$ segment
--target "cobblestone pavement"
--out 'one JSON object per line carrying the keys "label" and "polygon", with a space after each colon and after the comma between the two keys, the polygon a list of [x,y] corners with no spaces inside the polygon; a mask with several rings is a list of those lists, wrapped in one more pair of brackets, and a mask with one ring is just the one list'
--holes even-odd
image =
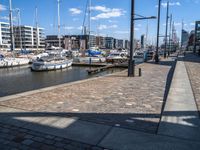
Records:
{"label": "cobblestone pavement", "polygon": [[59,137],[30,130],[18,127],[0,123],[0,149],[3,150],[39,150],[37,149],[46,150],[103,150],[103,148],[86,144],[82,143],[80,143],[67,139]]}
{"label": "cobblestone pavement", "polygon": [[[30,94],[0,102],[0,106],[7,108],[15,108],[23,111],[24,114],[28,114],[31,119],[30,112],[34,112],[34,117],[39,117],[40,114],[45,115],[45,113],[52,113],[58,117],[69,117],[76,118],[79,120],[104,125],[110,127],[114,126],[120,128],[125,128],[151,133],[156,133],[157,131],[161,116],[161,113],[164,101],[164,97],[166,90],[166,85],[169,84],[169,77],[171,73],[172,67],[175,63],[171,58],[169,61],[162,62],[160,66],[152,63],[147,63],[137,66],[136,71],[140,66],[142,69],[142,77],[128,78],[127,75],[127,71],[107,76],[89,80],[73,83],[75,84],[66,84],[60,87],[46,91]],[[67,149],[74,150],[78,149],[82,150],[87,149],[98,150],[102,148],[77,142],[64,138],[57,137],[50,133],[48,134],[37,132],[26,128],[22,128],[5,124],[0,123],[0,141],[2,149]],[[0,111],[0,115],[4,116],[8,115],[9,120],[15,118],[12,113],[6,113],[3,109],[3,112]]]}
{"label": "cobblestone pavement", "polygon": [[6,101],[0,102],[0,105],[29,111],[40,112],[63,112],[70,116],[77,117],[82,120],[104,124],[113,126],[117,125],[123,127],[154,133],[156,132],[160,118],[167,77],[173,63],[172,61],[167,61],[162,65],[158,65],[147,63],[140,66],[142,69],[142,77],[129,78],[127,77],[127,72],[120,73],[105,77],[91,80],[84,82],[68,85],[45,92],[41,92]]}
{"label": "cobblestone pavement", "polygon": [[200,115],[200,57],[192,54],[188,54],[184,59],[185,63],[189,76],[192,86],[193,90],[197,105],[199,112]]}

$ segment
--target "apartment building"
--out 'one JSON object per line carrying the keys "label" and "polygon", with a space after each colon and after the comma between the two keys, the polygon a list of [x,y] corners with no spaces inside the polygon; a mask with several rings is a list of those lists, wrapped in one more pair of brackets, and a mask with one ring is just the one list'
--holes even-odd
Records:
{"label": "apartment building", "polygon": [[9,49],[10,47],[10,28],[9,23],[1,22],[0,23],[0,48],[3,49]]}
{"label": "apartment building", "polygon": [[23,49],[36,50],[38,45],[38,49],[40,50],[43,50],[45,47],[45,38],[44,29],[42,28],[37,28],[30,26],[14,26],[14,30],[15,44],[15,48],[18,49]]}

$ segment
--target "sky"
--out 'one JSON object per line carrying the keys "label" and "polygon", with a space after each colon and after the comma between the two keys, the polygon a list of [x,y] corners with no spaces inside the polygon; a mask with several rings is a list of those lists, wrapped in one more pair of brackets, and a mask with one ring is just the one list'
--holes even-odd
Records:
{"label": "sky", "polygon": [[[91,33],[96,35],[109,36],[121,39],[130,39],[130,20],[131,0],[92,0],[91,9]],[[57,34],[57,0],[12,0],[13,9],[20,9],[21,15],[21,24],[24,25],[35,26],[35,8],[38,7],[38,18],[39,26],[45,29],[45,35]],[[61,35],[68,34],[82,34],[81,28],[83,24],[84,19],[87,0],[60,0],[60,8],[61,30]],[[169,0],[170,4],[170,14],[173,14],[173,19],[176,30],[179,36],[181,32],[182,20],[184,20],[184,26],[185,30],[190,31],[194,28],[194,24],[196,20],[200,20],[199,10],[200,6],[200,0]],[[148,23],[148,40],[154,43],[156,35],[157,20],[155,19],[153,20],[149,20],[135,21],[135,36],[138,40],[142,34],[146,34],[147,25]],[[158,0],[135,0],[135,13],[144,16],[157,16],[158,4]],[[0,21],[4,22],[8,22],[9,6],[9,0],[0,0]],[[161,17],[161,24],[160,29],[161,35],[165,35],[166,15],[166,4],[167,0],[162,0]],[[17,24],[17,14],[14,10],[14,23]]]}

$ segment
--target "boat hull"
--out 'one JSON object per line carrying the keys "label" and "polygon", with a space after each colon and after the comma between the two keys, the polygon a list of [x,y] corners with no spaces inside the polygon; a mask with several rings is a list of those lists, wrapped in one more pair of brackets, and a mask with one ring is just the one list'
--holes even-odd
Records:
{"label": "boat hull", "polygon": [[106,58],[102,57],[80,57],[79,59],[78,57],[78,62],[85,63],[91,63],[89,62],[94,63],[102,63],[106,62]]}
{"label": "boat hull", "polygon": [[34,71],[48,71],[59,70],[67,68],[71,66],[72,66],[72,64],[73,60],[65,60],[61,61],[57,63],[50,63],[52,62],[48,63],[44,63],[34,62],[31,67],[31,70]]}
{"label": "boat hull", "polygon": [[0,68],[4,68],[15,67],[19,66],[28,65],[30,61],[28,60],[30,59],[20,58],[6,58],[2,60],[0,60]]}

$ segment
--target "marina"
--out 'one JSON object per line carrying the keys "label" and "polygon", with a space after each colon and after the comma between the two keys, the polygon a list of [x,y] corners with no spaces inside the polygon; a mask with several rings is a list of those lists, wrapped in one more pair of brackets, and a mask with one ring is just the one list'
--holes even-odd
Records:
{"label": "marina", "polygon": [[200,22],[197,11],[200,5],[200,0],[176,0],[153,0],[149,1],[141,0],[129,0],[125,1],[117,0],[45,0],[0,0],[0,150],[134,150],[199,150],[200,144],[200,56]]}

